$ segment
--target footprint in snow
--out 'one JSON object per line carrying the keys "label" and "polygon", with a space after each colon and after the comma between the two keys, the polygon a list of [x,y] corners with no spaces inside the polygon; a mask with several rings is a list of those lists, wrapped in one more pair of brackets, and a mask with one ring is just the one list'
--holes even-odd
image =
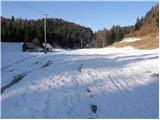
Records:
{"label": "footprint in snow", "polygon": [[92,92],[90,88],[87,88],[86,91],[89,95],[90,99],[91,98],[93,97]]}
{"label": "footprint in snow", "polygon": [[159,73],[152,73],[151,76],[152,77],[158,78],[159,77]]}
{"label": "footprint in snow", "polygon": [[82,70],[83,64],[81,64],[78,69],[80,73],[81,71],[82,73]]}
{"label": "footprint in snow", "polygon": [[95,113],[97,112],[97,105],[93,104],[91,104],[90,107],[92,112]]}
{"label": "footprint in snow", "polygon": [[92,92],[88,87],[86,90],[88,93]]}

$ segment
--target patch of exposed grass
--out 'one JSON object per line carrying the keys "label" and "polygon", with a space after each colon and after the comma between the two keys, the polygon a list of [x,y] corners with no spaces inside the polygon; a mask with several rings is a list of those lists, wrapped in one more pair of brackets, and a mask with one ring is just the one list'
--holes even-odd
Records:
{"label": "patch of exposed grass", "polygon": [[137,49],[147,49],[145,50],[150,49],[160,48],[159,47],[159,38],[157,38],[157,35],[150,34],[142,37],[138,37],[141,39],[142,39],[142,40],[130,42],[116,42],[112,45],[109,47],[115,47],[119,48],[129,46],[131,46]]}

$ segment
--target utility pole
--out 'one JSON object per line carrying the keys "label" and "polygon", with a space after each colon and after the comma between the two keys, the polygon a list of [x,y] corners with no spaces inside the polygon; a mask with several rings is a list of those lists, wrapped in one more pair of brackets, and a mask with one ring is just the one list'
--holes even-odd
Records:
{"label": "utility pole", "polygon": [[46,35],[46,22],[47,14],[44,14],[44,33],[45,45],[44,53],[46,54],[47,52],[46,44],[47,40]]}
{"label": "utility pole", "polygon": [[102,39],[101,38],[102,42],[102,47],[104,47],[104,40]]}
{"label": "utility pole", "polygon": [[81,40],[81,50],[82,48],[82,38]]}
{"label": "utility pole", "polygon": [[83,38],[81,33],[80,35],[80,47],[82,50],[83,46]]}

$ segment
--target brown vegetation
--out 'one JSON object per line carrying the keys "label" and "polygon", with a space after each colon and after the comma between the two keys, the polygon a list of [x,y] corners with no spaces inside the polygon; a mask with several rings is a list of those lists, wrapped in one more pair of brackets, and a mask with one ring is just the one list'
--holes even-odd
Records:
{"label": "brown vegetation", "polygon": [[135,25],[135,31],[125,35],[124,37],[127,38],[129,37],[134,38],[139,38],[142,40],[131,42],[116,42],[112,45],[110,46],[115,47],[120,47],[131,46],[138,49],[154,49],[159,47],[159,36],[158,38],[159,34],[159,4],[155,6],[148,12],[147,13],[144,18],[142,17],[141,19],[137,19],[137,21]]}
{"label": "brown vegetation", "polygon": [[157,35],[151,34],[149,34],[142,37],[138,37],[142,40],[131,42],[116,42],[112,45],[109,47],[119,47],[117,48],[122,47],[131,46],[137,49],[154,49],[159,47],[159,37],[158,39]]}
{"label": "brown vegetation", "polygon": [[127,37],[140,37],[144,36],[148,34],[158,34],[159,28],[159,4],[151,8],[151,10],[147,12],[144,18],[142,17],[141,19],[137,19],[135,26],[135,30],[137,30],[133,32],[126,35],[124,36]]}
{"label": "brown vegetation", "polygon": [[[97,34],[94,35],[94,39],[92,40],[93,44],[94,42],[93,47],[104,47],[103,43],[105,46],[112,45],[110,46],[118,47],[131,46],[140,49],[151,49],[158,48],[159,46],[159,44],[157,36],[159,36],[159,4],[155,6],[151,8],[151,10],[147,12],[145,16],[140,19],[141,18],[137,18],[135,25],[131,26],[122,27],[118,26],[113,26],[110,30],[106,30],[98,31]],[[127,37],[136,38],[140,38],[143,40],[131,42],[118,42],[120,41],[124,38],[129,38]],[[106,34],[103,33],[105,32]]]}

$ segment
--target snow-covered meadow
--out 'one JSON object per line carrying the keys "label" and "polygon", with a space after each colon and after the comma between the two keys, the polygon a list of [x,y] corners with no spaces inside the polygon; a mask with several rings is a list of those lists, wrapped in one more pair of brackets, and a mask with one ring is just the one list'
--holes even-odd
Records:
{"label": "snow-covered meadow", "polygon": [[[2,118],[159,118],[159,107],[158,92],[159,84],[158,61],[158,49],[150,50],[138,50],[131,47],[119,48],[86,49],[72,50],[55,49],[54,51],[47,54],[41,53],[25,53],[21,52],[21,43],[1,43],[2,51],[2,59],[1,72],[2,76],[1,81],[1,87],[3,90],[1,97],[2,114]],[[91,106],[95,105],[96,111]]]}

